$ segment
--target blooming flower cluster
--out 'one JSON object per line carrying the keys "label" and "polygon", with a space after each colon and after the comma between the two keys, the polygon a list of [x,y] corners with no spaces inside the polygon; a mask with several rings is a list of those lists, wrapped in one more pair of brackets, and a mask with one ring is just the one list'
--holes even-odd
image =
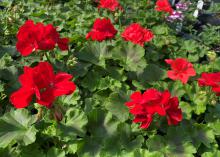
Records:
{"label": "blooming flower cluster", "polygon": [[166,12],[170,14],[172,14],[173,10],[169,2],[169,0],[157,0],[156,4],[156,8],[155,9],[160,12]]}
{"label": "blooming flower cluster", "polygon": [[126,101],[126,106],[130,108],[130,113],[134,115],[135,117],[133,121],[133,122],[137,123],[141,123],[141,128],[148,128],[153,120],[153,115],[157,114],[161,116],[166,116],[168,123],[168,125],[177,125],[182,119],[182,112],[180,108],[179,110],[179,105],[178,98],[176,97],[171,97],[171,95],[169,91],[160,92],[157,90],[152,88],[147,90],[142,94],[139,92],[134,92],[130,97],[131,101],[127,102]]}
{"label": "blooming flower cluster", "polygon": [[189,9],[188,8],[188,7],[190,3],[186,2],[179,1],[175,6],[176,8],[176,10],[172,10],[174,11],[166,18],[168,20],[166,21],[173,22],[178,20],[181,21],[185,18],[184,17],[183,12]]}
{"label": "blooming flower cluster", "polygon": [[138,45],[144,46],[144,43],[147,42],[151,41],[152,40],[154,36],[152,32],[150,30],[143,28],[140,24],[136,23],[134,23],[132,24],[126,28],[122,34],[121,35],[126,41],[130,41],[135,44],[140,44]]}
{"label": "blooming flower cluster", "polygon": [[170,59],[166,59],[165,62],[170,65],[172,70],[169,70],[167,73],[168,77],[173,80],[179,80],[184,84],[186,84],[189,78],[189,77],[197,75],[196,74],[196,72],[193,67],[193,64],[187,61],[186,59],[182,58],[178,58],[174,60]]}
{"label": "blooming flower cluster", "polygon": [[183,13],[180,11],[173,11],[171,15],[169,15],[166,19],[167,21],[172,22],[176,20],[178,20],[182,21],[184,17]]}
{"label": "blooming flower cluster", "polygon": [[[106,39],[112,39],[117,34],[117,30],[114,27],[110,20],[110,19],[103,18],[103,19],[98,18],[98,19],[95,20],[92,30],[88,33],[87,32],[86,39],[87,39],[91,38],[92,40],[101,41],[105,40]],[[127,26],[127,27],[121,35],[124,40],[126,41],[130,41],[135,44],[139,44],[140,46],[144,46],[144,43],[152,40],[154,36],[152,32],[150,30],[143,28],[140,24],[136,23],[134,23],[129,26]]]}
{"label": "blooming flower cluster", "polygon": [[69,80],[73,77],[69,74],[62,72],[55,74],[53,70],[53,67],[47,62],[40,62],[37,66],[33,67],[34,68],[25,66],[24,68],[24,72],[19,78],[19,80],[21,84],[21,88],[13,93],[10,97],[10,100],[15,107],[18,108],[23,108],[28,106],[32,100],[34,95],[36,96],[37,103],[38,103],[49,108],[53,105],[52,104],[56,97],[63,95],[67,95],[72,93],[75,91],[76,87],[74,83]]}
{"label": "blooming flower cluster", "polygon": [[99,18],[95,20],[92,30],[88,33],[87,32],[86,39],[92,38],[92,40],[102,41],[106,39],[110,39],[115,37],[114,36],[117,34],[117,30],[114,27],[110,20],[110,19],[105,18],[101,19]]}
{"label": "blooming flower cluster", "polygon": [[[72,79],[72,75],[62,72],[55,74],[52,66],[47,62],[40,62],[37,66],[33,67],[24,66],[24,73],[19,77],[19,81],[21,85],[20,89],[11,94],[10,99],[11,103],[17,108],[24,108],[28,106],[31,102],[35,95],[36,102],[40,104],[49,108],[51,107],[54,101],[58,96],[71,94],[75,91],[76,87],[74,83],[70,81]],[[45,26],[43,23],[39,23],[35,24],[32,20],[27,20],[24,25],[21,26],[18,32],[17,37],[18,40],[16,46],[17,50],[22,54],[20,55],[26,56],[30,54],[34,51],[41,50],[54,50],[56,43],[61,50],[68,50],[68,38],[60,38],[59,34],[53,26],[53,25],[49,24]]]}
{"label": "blooming flower cluster", "polygon": [[199,86],[208,86],[212,87],[212,91],[216,93],[216,95],[220,96],[220,72],[216,72],[214,73],[202,73],[201,78],[198,79],[198,82]]}
{"label": "blooming flower cluster", "polygon": [[98,8],[103,8],[107,9],[111,11],[116,11],[116,9],[118,9],[122,10],[122,8],[118,1],[116,0],[100,0]]}
{"label": "blooming flower cluster", "polygon": [[186,2],[180,2],[182,1],[179,2],[175,5],[177,10],[184,11],[188,10],[188,7],[190,3]]}
{"label": "blooming flower cluster", "polygon": [[59,34],[53,26],[54,25],[49,24],[45,26],[43,23],[41,23],[33,24],[35,23],[31,20],[27,20],[23,26],[21,26],[17,34],[17,37],[18,41],[16,45],[17,50],[22,54],[20,55],[26,56],[30,55],[33,51],[42,50],[50,50],[54,49],[56,44],[57,44],[60,49],[63,50],[68,50],[68,38],[60,38],[60,36]]}

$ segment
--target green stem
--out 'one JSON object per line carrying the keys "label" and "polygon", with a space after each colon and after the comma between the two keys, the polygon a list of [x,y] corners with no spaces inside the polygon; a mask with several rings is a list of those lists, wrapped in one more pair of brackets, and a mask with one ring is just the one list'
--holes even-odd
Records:
{"label": "green stem", "polygon": [[49,55],[48,56],[48,52],[45,52],[45,55],[47,59],[47,61],[51,63],[52,65],[52,62]]}

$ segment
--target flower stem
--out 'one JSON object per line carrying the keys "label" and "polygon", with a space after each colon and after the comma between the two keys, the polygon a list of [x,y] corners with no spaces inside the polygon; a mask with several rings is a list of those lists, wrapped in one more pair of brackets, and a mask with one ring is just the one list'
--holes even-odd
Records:
{"label": "flower stem", "polygon": [[51,63],[52,65],[52,62],[48,53],[49,52],[45,52],[45,55],[47,59],[47,61]]}

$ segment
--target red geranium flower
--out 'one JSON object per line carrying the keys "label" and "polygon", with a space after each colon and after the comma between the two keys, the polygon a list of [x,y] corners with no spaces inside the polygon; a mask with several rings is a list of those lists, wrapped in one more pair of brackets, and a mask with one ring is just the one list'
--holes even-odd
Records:
{"label": "red geranium flower", "polygon": [[165,105],[167,116],[168,125],[177,125],[181,120],[182,122],[182,112],[180,108],[179,107],[179,102],[177,97],[172,97],[174,98],[170,98],[167,104]]}
{"label": "red geranium flower", "polygon": [[86,39],[92,38],[92,40],[101,41],[106,40],[104,39],[108,39],[115,38],[113,37],[117,34],[117,30],[114,27],[110,20],[111,19],[104,19],[106,18],[102,19],[99,18],[95,20],[92,30],[88,33],[87,32]]}
{"label": "red geranium flower", "polygon": [[132,24],[126,28],[122,34],[121,35],[126,41],[130,41],[135,44],[140,44],[138,45],[144,46],[144,43],[147,42],[151,41],[154,36],[152,32],[150,30],[143,28],[140,24],[136,23],[134,23]]}
{"label": "red geranium flower", "polygon": [[17,50],[24,56],[28,56],[30,54],[34,51],[41,50],[50,50],[54,49],[55,45],[58,44],[59,48],[62,50],[68,50],[68,38],[60,38],[60,36],[59,34],[54,27],[50,24],[46,25],[46,26],[42,23],[33,24],[35,23],[31,20],[27,20],[24,25],[21,26],[17,34],[17,38],[18,40],[16,46]]}
{"label": "red geranium flower", "polygon": [[111,11],[116,11],[114,10],[118,9],[122,10],[122,8],[118,1],[116,0],[100,0],[98,8],[102,8],[109,9]]}
{"label": "red geranium flower", "polygon": [[130,108],[130,113],[134,115],[135,117],[133,121],[133,122],[137,123],[141,122],[141,128],[148,128],[151,123],[153,119],[153,116],[157,113],[158,115],[163,116],[167,115],[168,123],[170,125],[177,125],[182,119],[182,114],[181,109],[178,108],[178,101],[177,97],[171,98],[169,91],[161,92],[160,92],[155,89],[148,89],[142,94],[139,92],[135,92],[130,96],[131,100],[130,102],[126,102],[126,106]]}
{"label": "red geranium flower", "polygon": [[33,68],[29,67],[24,67],[24,74],[22,74],[19,78],[19,80],[21,84],[21,88],[13,93],[10,97],[10,100],[15,107],[18,108],[23,108],[28,106],[32,100],[32,99],[35,94],[38,103],[47,107],[51,107],[52,104],[56,97],[63,95],[68,95],[74,92],[76,88],[75,84],[68,80],[72,79],[72,75],[65,73],[61,72],[57,74],[54,74],[53,68],[49,63],[45,62],[40,62],[37,66]]}
{"label": "red geranium flower", "polygon": [[220,95],[220,72],[215,72],[217,73],[202,73],[201,78],[198,79],[198,82],[199,86],[209,86],[213,88],[211,89],[215,92],[216,92],[217,95]]}
{"label": "red geranium flower", "polygon": [[173,80],[178,80],[182,81],[183,84],[186,84],[190,76],[195,76],[196,74],[196,72],[193,67],[193,64],[187,61],[186,59],[182,58],[178,58],[174,60],[170,59],[165,59],[166,63],[171,65],[171,69],[173,70],[169,70],[167,73],[168,77]]}
{"label": "red geranium flower", "polygon": [[172,14],[173,10],[169,2],[169,0],[157,0],[156,5],[156,10],[159,11],[166,12],[170,14]]}

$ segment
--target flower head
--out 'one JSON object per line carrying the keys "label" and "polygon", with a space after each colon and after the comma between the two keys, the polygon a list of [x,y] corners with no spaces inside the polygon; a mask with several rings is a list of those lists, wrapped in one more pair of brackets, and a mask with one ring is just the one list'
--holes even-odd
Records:
{"label": "flower head", "polygon": [[173,70],[169,70],[167,73],[168,77],[173,80],[179,80],[184,84],[186,84],[189,78],[189,77],[197,75],[196,74],[196,72],[193,67],[193,64],[187,61],[186,59],[182,58],[178,58],[174,60],[170,59],[165,59],[166,63],[171,65],[171,69]]}
{"label": "flower head", "polygon": [[107,9],[111,11],[116,11],[114,10],[118,9],[122,10],[122,8],[118,1],[119,0],[100,0],[98,8],[103,8]]}
{"label": "flower head", "polygon": [[125,105],[130,108],[130,113],[134,115],[135,117],[133,121],[135,123],[141,123],[141,128],[148,128],[153,120],[153,116],[156,114],[167,117],[168,123],[170,125],[177,125],[182,119],[182,114],[181,109],[178,108],[178,98],[176,97],[171,98],[171,93],[170,95],[169,91],[160,92],[157,90],[152,88],[147,90],[142,94],[139,92],[134,92],[130,97],[131,101],[127,102],[126,103]]}
{"label": "flower head", "polygon": [[130,41],[135,44],[140,44],[138,45],[144,46],[144,43],[147,42],[151,41],[152,40],[154,36],[152,32],[150,30],[143,28],[140,24],[136,23],[134,23],[132,24],[126,28],[122,34],[121,35],[126,41]]}
{"label": "flower head", "polygon": [[113,37],[117,34],[117,30],[114,27],[110,20],[111,19],[104,19],[106,18],[102,19],[99,18],[95,20],[92,30],[88,33],[87,32],[86,39],[92,38],[93,39],[91,40],[102,41],[106,39],[110,39],[115,38]]}
{"label": "flower head", "polygon": [[57,44],[61,50],[68,50],[68,38],[60,38],[60,36],[59,34],[53,26],[54,25],[49,24],[45,26],[43,23],[41,23],[33,24],[35,23],[31,20],[27,20],[24,25],[21,26],[17,34],[17,38],[18,40],[16,46],[17,50],[24,56],[28,56],[30,54],[34,51],[41,50],[50,50],[54,49],[55,45]]}
{"label": "flower head", "polygon": [[220,95],[220,72],[212,73],[204,73],[206,72],[202,73],[201,78],[198,79],[198,82],[199,86],[208,86],[212,87],[212,91],[216,93],[216,95]]}
{"label": "flower head", "polygon": [[47,62],[40,62],[37,66],[33,67],[24,67],[24,72],[21,76],[20,74],[19,80],[21,84],[21,88],[13,93],[10,97],[10,100],[13,105],[17,108],[23,108],[28,106],[32,100],[32,99],[35,94],[37,102],[38,103],[47,107],[51,107],[52,104],[56,97],[63,95],[67,95],[72,93],[75,91],[76,87],[74,83],[69,80],[72,79],[72,75],[62,72],[55,74],[53,70],[53,67]]}
{"label": "flower head", "polygon": [[190,3],[186,2],[180,2],[182,1],[179,2],[175,5],[177,10],[184,11],[188,10],[188,7]]}
{"label": "flower head", "polygon": [[169,2],[169,0],[157,0],[156,4],[156,8],[154,8],[158,11],[162,12],[166,12],[170,14],[172,14],[173,10]]}
{"label": "flower head", "polygon": [[168,22],[169,21],[172,22],[176,20],[178,20],[182,21],[184,17],[183,13],[180,11],[173,11],[172,14],[171,14],[166,18]]}

